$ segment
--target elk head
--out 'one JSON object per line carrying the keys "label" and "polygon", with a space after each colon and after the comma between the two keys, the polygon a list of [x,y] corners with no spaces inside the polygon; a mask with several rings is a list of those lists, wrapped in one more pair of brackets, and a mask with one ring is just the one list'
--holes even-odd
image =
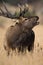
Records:
{"label": "elk head", "polygon": [[25,20],[23,21],[26,21],[22,23],[23,27],[28,28],[26,29],[31,29],[35,26],[39,24],[39,22],[37,22],[39,18],[38,16],[32,16],[29,18],[25,18]]}

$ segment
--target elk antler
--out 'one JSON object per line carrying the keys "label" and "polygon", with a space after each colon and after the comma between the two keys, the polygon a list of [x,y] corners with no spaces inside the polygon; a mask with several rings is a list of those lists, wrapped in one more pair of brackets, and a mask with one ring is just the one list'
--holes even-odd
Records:
{"label": "elk antler", "polygon": [[4,1],[2,0],[3,5],[6,11],[5,13],[1,7],[0,9],[1,13],[0,11],[0,16],[2,16],[13,19],[15,18],[19,18],[14,16],[16,15],[15,14],[13,15],[9,12]]}
{"label": "elk antler", "polygon": [[24,17],[24,13],[25,14],[27,10],[24,8],[23,12],[22,9],[20,5],[18,5],[20,9],[20,14],[18,18],[15,14],[12,15],[8,10],[4,1],[2,0],[3,5],[6,11],[5,13],[1,7],[0,9],[1,13],[0,11],[0,16],[2,16],[13,19],[15,18],[19,19],[21,16]]}
{"label": "elk antler", "polygon": [[18,7],[20,8],[20,16],[24,17],[24,15],[27,11],[28,13],[28,10],[24,4],[24,9],[22,10],[23,5],[22,8],[18,3]]}
{"label": "elk antler", "polygon": [[20,15],[18,16],[15,15],[15,13],[13,14],[9,12],[4,1],[2,0],[3,5],[6,11],[5,13],[1,7],[0,9],[1,13],[0,11],[0,16],[2,16],[13,19],[21,19],[21,17],[30,19],[38,16],[31,16],[25,17],[24,14],[28,11],[28,7],[27,9],[25,5],[24,8],[23,12],[22,9],[20,5],[17,6],[20,8]]}

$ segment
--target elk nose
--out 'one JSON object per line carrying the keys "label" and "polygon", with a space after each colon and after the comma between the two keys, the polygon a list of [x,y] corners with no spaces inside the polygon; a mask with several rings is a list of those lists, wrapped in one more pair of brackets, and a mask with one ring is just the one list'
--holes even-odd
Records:
{"label": "elk nose", "polygon": [[39,20],[39,18],[40,17],[36,16],[37,20]]}

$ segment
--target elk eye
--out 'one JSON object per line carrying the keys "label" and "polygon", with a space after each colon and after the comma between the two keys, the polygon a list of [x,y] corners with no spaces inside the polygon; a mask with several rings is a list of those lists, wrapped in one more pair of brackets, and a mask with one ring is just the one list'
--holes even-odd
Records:
{"label": "elk eye", "polygon": [[18,24],[18,22],[15,23]]}
{"label": "elk eye", "polygon": [[26,18],[25,20],[27,20]]}

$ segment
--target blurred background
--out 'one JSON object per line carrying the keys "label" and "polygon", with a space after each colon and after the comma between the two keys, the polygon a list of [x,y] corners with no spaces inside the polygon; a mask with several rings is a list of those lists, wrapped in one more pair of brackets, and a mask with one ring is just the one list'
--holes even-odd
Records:
{"label": "blurred background", "polygon": [[[43,4],[43,0],[15,0],[17,1],[13,0],[3,0],[6,2],[13,5],[17,5],[18,3],[23,4],[28,3],[32,4],[39,3]],[[0,0],[0,3],[2,3],[2,0]]]}

